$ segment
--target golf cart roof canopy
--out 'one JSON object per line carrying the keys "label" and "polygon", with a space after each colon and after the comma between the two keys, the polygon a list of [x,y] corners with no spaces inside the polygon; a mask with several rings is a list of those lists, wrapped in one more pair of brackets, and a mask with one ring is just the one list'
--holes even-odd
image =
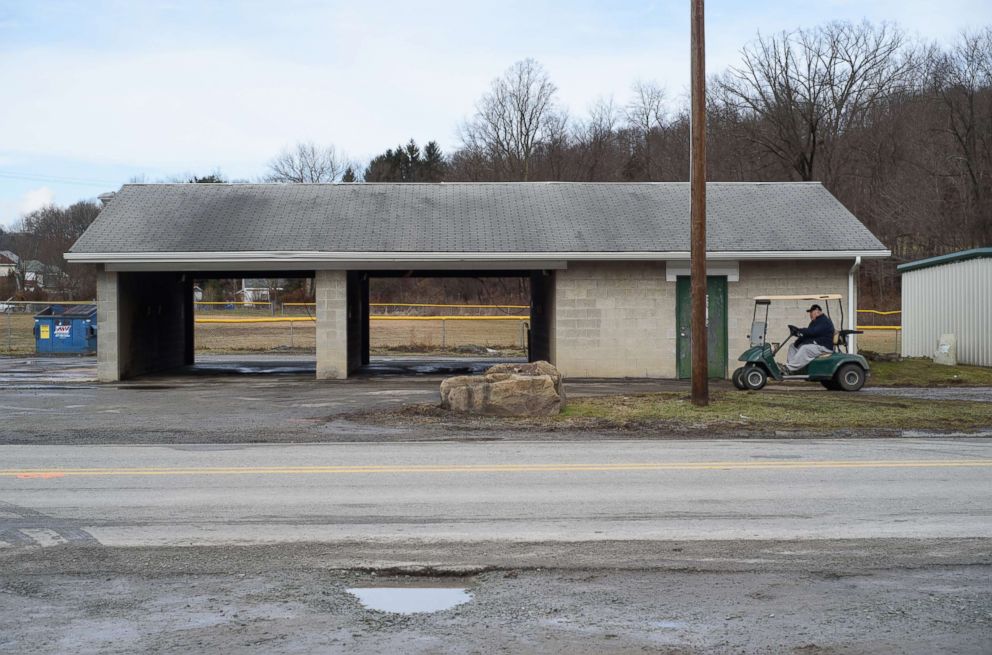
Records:
{"label": "golf cart roof canopy", "polygon": [[841,300],[842,296],[839,294],[806,294],[804,295],[786,295],[764,296],[758,296],[753,299],[756,301],[779,301],[802,300]]}

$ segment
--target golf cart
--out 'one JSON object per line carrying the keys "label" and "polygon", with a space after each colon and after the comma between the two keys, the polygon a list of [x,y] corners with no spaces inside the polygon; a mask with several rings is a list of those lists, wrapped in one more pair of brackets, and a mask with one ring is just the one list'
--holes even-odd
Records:
{"label": "golf cart", "polygon": [[[835,300],[839,309],[840,325],[844,323],[843,305],[839,294],[820,294],[816,295],[756,296],[750,338],[750,347],[738,359],[746,364],[734,371],[732,378],[734,386],[741,390],[761,390],[770,378],[776,381],[788,381],[793,380],[816,381],[829,390],[857,391],[862,388],[867,378],[869,367],[867,361],[862,356],[850,353],[848,341],[851,335],[862,333],[856,330],[841,330],[834,333],[834,351],[819,356],[801,370],[785,373],[774,357],[791,339],[797,336],[800,328],[790,325],[790,336],[774,348],[766,342],[769,310],[772,301],[813,301],[823,304],[826,314],[830,318],[830,303]],[[759,320],[759,312],[764,308],[763,320]]]}

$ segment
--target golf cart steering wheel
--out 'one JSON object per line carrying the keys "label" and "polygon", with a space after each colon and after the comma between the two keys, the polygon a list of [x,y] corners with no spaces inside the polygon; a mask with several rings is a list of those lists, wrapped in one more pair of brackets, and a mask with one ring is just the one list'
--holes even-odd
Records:
{"label": "golf cart steering wheel", "polygon": [[800,329],[798,326],[792,325],[791,324],[787,326],[789,330],[790,334],[790,336],[796,337],[800,333]]}

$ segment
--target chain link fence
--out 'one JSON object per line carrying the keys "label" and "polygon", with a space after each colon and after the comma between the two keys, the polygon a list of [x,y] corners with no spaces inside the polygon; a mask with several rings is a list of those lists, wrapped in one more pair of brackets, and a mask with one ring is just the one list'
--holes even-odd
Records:
{"label": "chain link fence", "polygon": [[[474,353],[497,351],[509,354],[526,352],[529,321],[526,305],[494,305],[406,303],[373,303],[370,308],[370,346],[373,353],[431,352]],[[195,302],[196,317],[195,340],[197,350],[204,352],[315,352],[314,303],[226,302]],[[7,354],[32,354],[36,351],[33,331],[34,315],[55,302],[0,302],[0,352]],[[884,354],[899,353],[901,348],[900,311],[859,310],[859,328],[866,332],[859,336],[859,348]],[[70,304],[89,304],[84,301],[76,301]]]}

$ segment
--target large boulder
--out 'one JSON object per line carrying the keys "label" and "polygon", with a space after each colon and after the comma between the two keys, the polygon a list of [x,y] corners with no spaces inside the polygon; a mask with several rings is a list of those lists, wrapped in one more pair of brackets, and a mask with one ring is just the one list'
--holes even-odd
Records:
{"label": "large boulder", "polygon": [[559,414],[564,403],[562,376],[554,366],[547,362],[540,361],[527,364],[500,364],[492,367],[480,376],[461,376],[445,379],[441,385],[442,408],[458,412],[492,416],[549,416]]}

